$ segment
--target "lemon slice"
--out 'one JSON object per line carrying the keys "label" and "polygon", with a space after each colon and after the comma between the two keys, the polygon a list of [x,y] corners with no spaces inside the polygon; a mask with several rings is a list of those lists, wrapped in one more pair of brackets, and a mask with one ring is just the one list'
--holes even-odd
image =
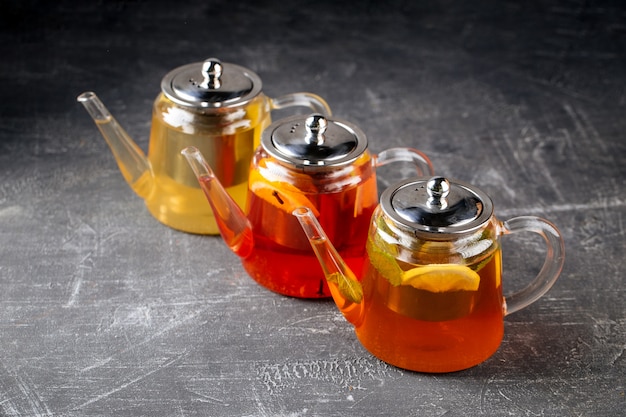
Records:
{"label": "lemon slice", "polygon": [[450,264],[433,264],[425,266],[417,267],[402,273],[402,285],[410,285],[415,288],[437,293],[456,291],[475,291],[479,288],[480,278],[477,272],[464,265]]}
{"label": "lemon slice", "polygon": [[288,213],[292,213],[297,208],[303,206],[308,207],[316,217],[319,216],[319,211],[301,191],[293,185],[286,182],[273,181],[269,181],[262,176],[257,170],[251,170],[249,180],[250,190],[260,198],[278,208]]}

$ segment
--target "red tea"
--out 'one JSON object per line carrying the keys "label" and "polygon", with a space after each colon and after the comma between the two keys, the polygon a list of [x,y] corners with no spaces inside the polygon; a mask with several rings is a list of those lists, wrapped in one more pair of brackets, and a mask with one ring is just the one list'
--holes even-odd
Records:
{"label": "red tea", "polygon": [[266,288],[285,295],[306,298],[330,297],[330,293],[320,265],[304,233],[292,211],[300,205],[306,205],[317,212],[318,220],[348,265],[356,271],[361,271],[365,256],[365,245],[370,220],[377,203],[376,179],[371,166],[371,159],[367,157],[356,174],[352,175],[352,183],[335,191],[317,192],[310,187],[296,188],[287,183],[268,181],[255,173],[251,182],[247,205],[248,217],[252,225],[254,245],[250,255],[243,259],[243,264],[250,276]]}

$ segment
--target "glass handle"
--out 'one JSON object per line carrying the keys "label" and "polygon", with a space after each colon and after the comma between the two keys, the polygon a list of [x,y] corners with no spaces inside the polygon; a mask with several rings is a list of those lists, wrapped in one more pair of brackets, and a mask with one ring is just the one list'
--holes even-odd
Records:
{"label": "glass handle", "polygon": [[504,230],[504,234],[509,234],[527,231],[533,232],[541,235],[545,242],[547,247],[546,255],[544,263],[538,275],[523,289],[505,298],[506,302],[506,315],[513,313],[526,307],[536,301],[546,293],[553,285],[562,271],[564,260],[564,241],[558,229],[551,223],[544,219],[533,216],[520,216],[509,220],[503,223]]}
{"label": "glass handle", "polygon": [[298,106],[310,108],[313,112],[321,114],[327,117],[332,116],[332,112],[329,106],[324,99],[317,95],[310,93],[302,92],[298,92],[271,99],[269,99],[271,109],[276,110]]}
{"label": "glass handle", "polygon": [[430,176],[434,175],[434,170],[431,162],[427,156],[422,152],[412,148],[400,147],[387,149],[375,156],[375,163],[377,168],[394,162],[409,162],[414,164],[418,176]]}

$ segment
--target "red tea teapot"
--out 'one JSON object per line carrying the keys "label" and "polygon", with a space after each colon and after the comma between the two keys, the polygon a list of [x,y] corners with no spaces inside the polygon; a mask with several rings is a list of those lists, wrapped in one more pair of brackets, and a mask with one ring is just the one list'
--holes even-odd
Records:
{"label": "red tea teapot", "polygon": [[[560,274],[564,261],[564,243],[558,229],[548,221],[534,216],[518,217],[502,222],[494,217],[492,200],[483,192],[467,184],[436,177],[409,179],[391,186],[382,193],[379,205],[372,217],[367,238],[364,269],[355,269],[361,278],[357,278],[338,252],[311,210],[303,206],[294,211],[322,267],[335,302],[344,315],[355,327],[357,337],[367,350],[387,363],[410,370],[426,372],[451,372],[471,367],[484,361],[497,350],[503,337],[503,317],[532,304],[549,290]],[[540,234],[547,244],[546,257],[540,273],[522,290],[503,299],[502,291],[500,238],[506,234],[528,231]]]}
{"label": "red tea teapot", "polygon": [[270,99],[262,91],[262,82],[258,75],[244,67],[211,58],[205,61],[182,66],[171,71],[162,79],[160,93],[153,104],[152,123],[147,157],[111,115],[104,105],[93,92],[85,92],[78,97],[93,119],[107,142],[127,183],[143,199],[150,213],[161,222],[175,229],[198,234],[217,234],[218,230],[212,211],[180,152],[183,147],[194,146],[201,150],[211,163],[217,176],[237,203],[244,208],[248,178],[249,161],[260,140],[261,131],[270,124],[270,114],[272,110],[293,106],[303,106],[327,115],[332,114],[324,99],[309,93],[296,93]]}
{"label": "red tea teapot", "polygon": [[315,114],[308,117],[296,116],[276,121],[263,132],[260,147],[256,150],[251,163],[245,214],[226,193],[200,151],[194,148],[187,148],[182,151],[189,161],[214,212],[223,239],[232,250],[242,258],[243,265],[251,277],[264,287],[285,295],[308,298],[330,297],[324,274],[310,249],[306,237],[302,235],[298,221],[291,213],[297,207],[306,206],[317,216],[335,242],[340,253],[353,268],[360,268],[363,260],[368,227],[372,213],[378,202],[375,167],[398,161],[412,162],[418,174],[432,174],[432,164],[422,152],[408,148],[392,148],[374,155],[369,152],[367,138],[358,127],[346,121]]}

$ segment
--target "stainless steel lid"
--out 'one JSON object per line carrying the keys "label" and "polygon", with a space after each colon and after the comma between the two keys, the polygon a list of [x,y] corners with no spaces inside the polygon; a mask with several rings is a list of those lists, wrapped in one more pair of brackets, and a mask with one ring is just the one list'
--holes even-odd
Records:
{"label": "stainless steel lid", "polygon": [[482,191],[467,184],[437,176],[430,178],[417,178],[406,180],[388,188],[382,193],[380,202],[383,212],[399,225],[414,231],[443,234],[452,234],[465,233],[476,229],[484,225],[491,217],[493,213],[493,204],[490,198]]}
{"label": "stainless steel lid", "polygon": [[178,104],[189,107],[204,108],[220,108],[244,104],[259,94],[262,87],[262,82],[258,75],[248,69],[234,64],[224,63],[215,58],[209,58],[203,62],[193,63],[179,67],[171,71],[162,79],[161,86],[163,93],[171,100]]}
{"label": "stainless steel lid", "polygon": [[336,119],[330,119],[318,114],[314,114],[307,117],[299,115],[283,119],[272,123],[262,134],[261,142],[264,149],[272,156],[282,162],[301,168],[313,168],[336,167],[350,164],[363,154],[368,147],[366,135],[356,126],[348,122]]}

